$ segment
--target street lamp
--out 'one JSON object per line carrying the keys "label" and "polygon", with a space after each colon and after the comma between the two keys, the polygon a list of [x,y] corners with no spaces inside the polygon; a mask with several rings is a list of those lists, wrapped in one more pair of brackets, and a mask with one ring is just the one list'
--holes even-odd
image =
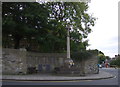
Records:
{"label": "street lamp", "polygon": [[71,27],[69,23],[71,21],[69,19],[65,20],[67,21],[67,27],[66,25],[67,33],[67,59],[65,60],[65,64],[69,65],[67,66],[70,67],[74,64],[73,61],[70,56],[70,31]]}

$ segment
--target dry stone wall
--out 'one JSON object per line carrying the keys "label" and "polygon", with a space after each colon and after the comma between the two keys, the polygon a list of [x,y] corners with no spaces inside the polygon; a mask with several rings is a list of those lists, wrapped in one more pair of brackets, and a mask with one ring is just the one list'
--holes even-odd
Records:
{"label": "dry stone wall", "polygon": [[10,49],[3,49],[2,52],[2,70],[3,74],[13,74],[22,73],[26,73],[27,68],[26,65],[26,52],[22,50]]}
{"label": "dry stone wall", "polygon": [[[66,58],[66,53],[42,53],[28,52],[24,49],[18,49],[20,50],[14,49],[2,49],[2,70],[3,74],[18,74],[23,73],[21,74],[26,74],[28,70],[28,67],[36,67],[38,73],[41,72],[53,72],[55,67],[61,67],[63,66],[64,68],[64,62]],[[97,65],[98,61],[97,63],[98,59],[97,56],[93,56],[91,57],[87,60],[82,63],[83,62],[80,62],[75,65],[77,65],[79,70],[81,74],[84,68],[85,75],[86,74],[93,74],[98,73],[98,67]]]}
{"label": "dry stone wall", "polygon": [[56,66],[57,67],[62,66],[64,63],[64,59],[66,58],[66,54],[64,53],[41,53],[27,52],[26,59],[27,57],[27,67],[31,67],[32,66],[37,68],[38,70],[38,72],[52,72]]}
{"label": "dry stone wall", "polygon": [[3,74],[21,74],[19,73],[25,74],[27,73],[28,67],[37,67],[35,68],[39,71],[37,72],[52,72],[56,66],[57,67],[62,66],[64,63],[64,59],[66,58],[66,54],[64,53],[40,53],[28,52],[24,49],[18,49],[20,50],[14,49],[3,49],[2,52],[2,61],[3,59],[2,66],[3,64],[2,70]]}
{"label": "dry stone wall", "polygon": [[98,60],[97,55],[95,56],[96,55],[92,56],[86,61],[85,62],[85,69],[84,67],[85,70],[85,74],[97,74],[99,71],[98,64]]}

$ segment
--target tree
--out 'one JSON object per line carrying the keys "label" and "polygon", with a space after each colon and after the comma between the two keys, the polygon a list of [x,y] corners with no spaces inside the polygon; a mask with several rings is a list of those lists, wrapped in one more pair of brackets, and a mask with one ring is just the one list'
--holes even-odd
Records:
{"label": "tree", "polygon": [[113,65],[117,65],[115,66],[120,67],[120,58],[119,56],[116,60],[112,60],[110,63],[111,67]]}
{"label": "tree", "polygon": [[109,59],[107,60],[111,59],[110,56],[106,56],[106,59]]}
{"label": "tree", "polygon": [[[44,8],[44,5],[40,5],[37,3],[24,3],[12,2],[6,3],[6,2],[2,4],[3,8],[3,15],[2,13],[3,19],[3,36],[5,36],[9,34],[12,34],[12,38],[14,39],[15,44],[14,48],[19,48],[19,44],[21,39],[25,37],[27,37],[29,39],[32,37],[36,36],[36,35],[38,32],[37,28],[41,29],[41,31],[42,31],[43,26],[45,26],[46,25],[48,13],[46,8]],[[39,33],[43,33],[43,32],[39,32]]]}
{"label": "tree", "polygon": [[[62,27],[64,32],[66,32],[65,28],[67,24],[66,21],[67,19],[71,19],[70,20],[69,26],[70,24],[72,28],[70,31],[71,41],[71,46],[72,44],[71,49],[73,50],[80,51],[78,50],[83,50],[83,49],[85,50],[88,45],[89,47],[88,40],[85,40],[90,32],[91,32],[91,26],[95,26],[94,25],[95,18],[88,14],[87,11],[88,7],[88,3],[80,3],[76,2],[78,3],[72,2],[71,3],[65,2],[60,2],[56,3],[52,2],[53,3],[47,3],[48,6],[51,12],[51,14],[50,12],[49,22],[53,21],[57,21],[62,24],[59,25],[53,25],[58,27],[55,28],[59,28],[61,29],[61,27],[60,27],[61,25]],[[64,39],[66,37],[64,37],[60,40]],[[62,46],[58,43],[59,45],[57,46]],[[58,34],[60,33],[58,32],[57,32]],[[66,33],[65,34],[66,36]]]}
{"label": "tree", "polygon": [[87,11],[88,7],[88,3],[81,3],[69,2],[71,3],[65,2],[54,2],[40,3],[42,4],[36,3],[22,3],[16,2],[12,3],[8,2],[10,3],[3,3],[3,15],[2,13],[3,19],[3,37],[7,37],[10,33],[11,34],[15,44],[14,48],[18,49],[20,46],[19,44],[21,39],[26,38],[27,38],[29,44],[31,44],[31,38],[34,37],[35,39],[35,43],[38,43],[40,52],[62,52],[66,51],[66,24],[67,26],[66,19],[69,18],[70,20],[69,26],[70,24],[72,28],[70,31],[71,45],[71,50],[75,50],[78,51],[82,49],[83,50],[84,49],[85,50],[88,45],[88,40],[85,40],[90,32],[91,32],[91,26],[95,26],[94,25],[95,18],[88,14]]}
{"label": "tree", "polygon": [[105,56],[104,54],[99,54],[98,57],[98,61],[99,59],[98,63],[101,64],[104,62],[105,62],[106,57]]}

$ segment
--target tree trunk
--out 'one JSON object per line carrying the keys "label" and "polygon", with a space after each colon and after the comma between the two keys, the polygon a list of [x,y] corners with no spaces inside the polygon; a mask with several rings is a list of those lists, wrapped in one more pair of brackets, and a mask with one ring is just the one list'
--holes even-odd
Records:
{"label": "tree trunk", "polygon": [[14,47],[15,49],[19,49],[20,47],[20,41],[22,37],[15,35],[14,40]]}
{"label": "tree trunk", "polygon": [[14,48],[17,49],[21,48],[20,47],[19,44],[20,46],[20,39],[16,39],[15,42]]}

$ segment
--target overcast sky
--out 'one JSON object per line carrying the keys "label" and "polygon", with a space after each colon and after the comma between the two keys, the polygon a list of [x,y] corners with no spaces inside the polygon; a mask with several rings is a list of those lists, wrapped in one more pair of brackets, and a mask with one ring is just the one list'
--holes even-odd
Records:
{"label": "overcast sky", "polygon": [[118,3],[120,0],[91,0],[91,3],[89,5],[89,12],[91,15],[92,13],[94,17],[98,18],[96,22],[96,25],[92,28],[93,32],[91,34],[90,33],[88,38],[89,40],[89,44],[92,44],[87,48],[93,49],[97,49],[103,52],[107,56],[114,57],[114,55],[118,54]]}

